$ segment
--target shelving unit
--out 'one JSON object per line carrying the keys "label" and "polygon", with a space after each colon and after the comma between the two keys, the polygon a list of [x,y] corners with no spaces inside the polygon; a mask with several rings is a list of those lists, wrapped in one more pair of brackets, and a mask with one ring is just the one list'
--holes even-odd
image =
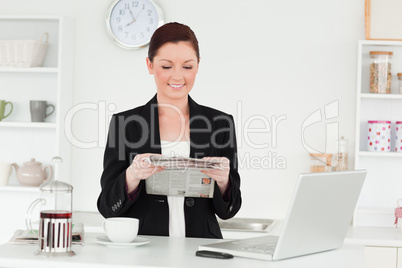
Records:
{"label": "shelving unit", "polygon": [[[398,94],[397,89],[398,83],[396,73],[402,72],[402,42],[398,41],[369,41],[366,40],[358,42],[357,82],[356,99],[356,126],[355,149],[355,169],[367,169],[368,173],[358,202],[356,208],[353,222],[355,226],[365,226],[394,227],[394,223],[395,219],[393,211],[397,205],[397,200],[402,197],[402,153],[394,152],[395,126],[395,121],[402,121],[402,94]],[[392,82],[391,94],[381,94],[369,93],[370,63],[369,51],[390,51],[394,52],[391,62]],[[367,122],[370,120],[384,120],[391,121],[391,152],[371,152],[367,151]]]}
{"label": "shelving unit", "polygon": [[[0,67],[0,98],[12,102],[14,106],[13,111],[10,116],[0,122],[0,162],[17,163],[20,167],[32,158],[44,165],[52,165],[51,160],[54,156],[61,156],[64,162],[56,168],[53,166],[54,176],[63,181],[71,183],[71,146],[65,135],[65,125],[64,120],[65,116],[72,105],[74,45],[74,24],[72,19],[59,16],[0,16],[0,39],[4,40],[21,39],[39,39],[45,31],[49,34],[49,44],[45,59],[42,67],[28,68]],[[40,194],[39,187],[26,187],[19,185],[14,169],[11,174],[9,185],[0,187],[0,202],[5,205],[0,207],[0,215],[8,215],[7,221],[0,221],[0,236],[4,241],[4,234],[11,234],[17,229],[25,229],[25,214],[29,206]],[[30,100],[44,100],[55,106],[55,112],[42,123],[31,123],[29,103]]]}
{"label": "shelving unit", "polygon": [[[46,31],[49,35],[47,53],[42,67],[24,68],[0,66],[0,75],[1,93],[0,98],[12,102],[14,106],[13,111],[10,116],[0,122],[0,162],[15,163],[21,166],[33,157],[44,165],[50,165],[52,157],[57,155],[63,158],[63,164],[54,171],[54,177],[70,183],[71,155],[71,146],[64,134],[64,117],[72,105],[74,29],[73,20],[60,16],[0,16],[0,39],[4,40],[23,39],[39,39]],[[55,106],[55,112],[42,123],[35,123],[31,122],[29,107],[29,100],[44,100]],[[21,192],[32,192],[32,188],[25,189],[19,185],[14,169],[8,186],[8,191]],[[0,187],[3,192],[4,187]]]}

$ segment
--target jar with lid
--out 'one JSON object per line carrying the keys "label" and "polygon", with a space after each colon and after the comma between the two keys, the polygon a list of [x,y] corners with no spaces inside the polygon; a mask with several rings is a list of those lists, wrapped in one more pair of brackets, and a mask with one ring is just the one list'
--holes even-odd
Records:
{"label": "jar with lid", "polygon": [[370,51],[370,86],[369,93],[382,93],[391,94],[391,77],[392,79],[391,70],[391,59],[394,52],[386,51]]}
{"label": "jar with lid", "polygon": [[332,171],[332,165],[331,167],[332,159],[332,154],[325,154],[315,153],[311,153],[310,156],[310,161],[311,163],[310,168],[310,172],[327,172]]}
{"label": "jar with lid", "polygon": [[338,151],[335,155],[335,160],[336,166],[335,170],[338,171],[344,171],[348,170],[348,143],[346,139],[342,136],[339,140],[336,141],[336,143]]}
{"label": "jar with lid", "polygon": [[398,79],[398,93],[401,94],[402,94],[402,73],[398,73],[397,75]]}
{"label": "jar with lid", "polygon": [[390,139],[391,141],[391,121],[385,121],[372,120],[368,121],[368,134],[367,147],[368,151],[375,152],[390,152],[391,144]]}

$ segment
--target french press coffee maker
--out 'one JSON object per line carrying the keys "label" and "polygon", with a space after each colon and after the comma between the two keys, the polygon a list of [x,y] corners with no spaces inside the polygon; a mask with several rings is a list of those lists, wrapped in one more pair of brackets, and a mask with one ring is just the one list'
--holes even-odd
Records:
{"label": "french press coffee maker", "polygon": [[[56,180],[52,181],[46,182],[39,186],[41,197],[35,200],[28,209],[26,220],[27,229],[32,233],[31,215],[34,208],[39,204],[41,205],[40,213],[39,230],[38,240],[39,244],[37,253],[45,255],[60,256],[68,255],[72,256],[76,254],[71,250],[72,238],[72,193],[73,187],[69,184]],[[60,163],[62,161],[60,157],[55,157],[51,160],[56,163]]]}

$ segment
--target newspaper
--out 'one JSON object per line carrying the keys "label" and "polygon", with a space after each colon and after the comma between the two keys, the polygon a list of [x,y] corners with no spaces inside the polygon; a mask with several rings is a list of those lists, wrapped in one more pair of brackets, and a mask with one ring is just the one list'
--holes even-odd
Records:
{"label": "newspaper", "polygon": [[[23,245],[37,245],[38,243],[39,231],[35,228],[36,229],[31,231],[25,230],[21,230],[19,229],[14,232],[14,234],[9,241],[10,244]],[[84,227],[83,223],[75,223],[72,227],[72,245],[84,245]],[[39,228],[39,225],[36,227]]]}
{"label": "newspaper", "polygon": [[146,191],[148,194],[152,194],[174,196],[199,197],[212,198],[214,191],[214,180],[205,175],[201,170],[216,169],[223,169],[222,164],[219,162],[200,159],[180,157],[167,157],[156,155],[151,155],[146,161],[156,166],[166,167],[164,170],[146,179]]}

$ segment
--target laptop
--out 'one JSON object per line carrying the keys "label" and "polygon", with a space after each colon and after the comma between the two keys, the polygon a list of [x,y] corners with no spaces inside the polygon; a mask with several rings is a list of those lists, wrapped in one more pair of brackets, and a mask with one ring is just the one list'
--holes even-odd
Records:
{"label": "laptop", "polygon": [[351,222],[354,211],[367,171],[363,170],[350,171],[300,174],[296,186],[287,214],[283,222],[283,227],[279,236],[271,235],[203,245],[199,246],[199,250],[206,250],[231,254],[235,256],[265,260],[278,260],[336,249],[342,246],[348,228]]}

